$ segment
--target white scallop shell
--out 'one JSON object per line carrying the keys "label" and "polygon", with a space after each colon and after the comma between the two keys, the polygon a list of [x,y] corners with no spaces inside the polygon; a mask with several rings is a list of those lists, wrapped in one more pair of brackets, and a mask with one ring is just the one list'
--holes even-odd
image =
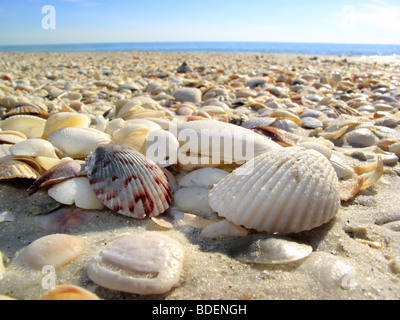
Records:
{"label": "white scallop shell", "polygon": [[111,136],[105,133],[98,130],[92,128],[78,127],[66,127],[57,130],[50,134],[47,140],[51,142],[54,146],[60,150],[67,156],[74,158],[84,158],[96,150],[99,146],[108,144],[112,142]]}
{"label": "white scallop shell", "polygon": [[156,216],[166,211],[171,203],[171,190],[167,179],[163,171],[152,161],[140,153],[132,149],[126,147],[115,145],[101,146],[90,156],[87,159],[86,171],[92,188],[100,200],[110,209],[123,215],[140,219]]}
{"label": "white scallop shell", "polygon": [[24,134],[28,139],[33,138],[41,138],[46,124],[46,120],[35,116],[25,115],[16,115],[18,116],[13,116],[2,121],[1,125],[1,129],[5,131],[9,130],[10,131],[18,131]]}
{"label": "white scallop shell", "polygon": [[271,233],[279,232],[284,234],[305,231],[322,225],[329,221],[337,214],[340,203],[338,178],[330,162],[321,154],[313,150],[304,150],[300,148],[287,148],[280,151],[261,155],[236,170],[218,183],[209,193],[209,201],[211,208],[221,216],[225,217],[232,222],[250,229],[254,229]]}

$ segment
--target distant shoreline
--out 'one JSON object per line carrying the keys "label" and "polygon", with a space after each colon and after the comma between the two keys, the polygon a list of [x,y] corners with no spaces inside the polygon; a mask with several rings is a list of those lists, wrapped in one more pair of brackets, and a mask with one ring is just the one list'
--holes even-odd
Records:
{"label": "distant shoreline", "polygon": [[276,42],[134,42],[130,43],[98,43],[64,44],[32,45],[5,45],[0,46],[0,52],[27,52],[46,53],[51,52],[55,53],[74,52],[131,52],[135,51],[144,52],[156,52],[160,53],[175,52],[209,52],[220,53],[224,52],[239,53],[273,53],[296,54],[324,55],[341,56],[385,56],[400,55],[400,45],[364,44],[340,44],[318,43],[298,43]]}

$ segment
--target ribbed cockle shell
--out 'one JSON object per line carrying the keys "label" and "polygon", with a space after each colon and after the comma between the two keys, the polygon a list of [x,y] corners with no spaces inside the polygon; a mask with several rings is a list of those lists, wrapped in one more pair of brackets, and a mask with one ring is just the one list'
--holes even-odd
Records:
{"label": "ribbed cockle shell", "polygon": [[234,171],[215,186],[209,193],[209,204],[214,211],[237,225],[242,225],[249,229],[253,229],[270,233],[278,232],[283,234],[294,233],[313,229],[327,223],[337,214],[340,204],[338,179],[334,169],[330,163],[323,155],[316,151],[299,148],[286,148],[277,151],[260,155]]}
{"label": "ribbed cockle shell", "polygon": [[97,148],[95,152],[87,158],[86,170],[92,188],[100,200],[110,209],[123,215],[140,219],[156,216],[167,210],[171,202],[171,192],[168,181],[163,171],[153,162],[140,153],[132,149],[126,147],[115,145],[108,145]]}

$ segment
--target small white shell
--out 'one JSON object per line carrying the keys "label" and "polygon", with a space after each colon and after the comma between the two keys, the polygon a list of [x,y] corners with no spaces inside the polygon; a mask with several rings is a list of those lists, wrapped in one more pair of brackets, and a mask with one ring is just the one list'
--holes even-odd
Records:
{"label": "small white shell", "polygon": [[99,146],[108,144],[112,142],[112,138],[107,134],[98,130],[92,128],[76,127],[66,127],[57,130],[50,134],[47,140],[51,142],[54,146],[60,150],[66,155],[73,158],[83,158],[87,157],[90,153],[94,152]]}
{"label": "small white shell", "polygon": [[207,218],[211,216],[209,215],[213,215],[213,211],[210,206],[208,202],[208,194],[210,190],[209,188],[199,187],[188,187],[190,188],[183,187],[176,191],[174,195],[174,203],[178,209],[184,212],[195,214]]}
{"label": "small white shell", "polygon": [[76,206],[83,209],[102,209],[104,206],[102,202],[98,199],[96,195],[91,188],[88,178],[84,177],[80,177],[76,178],[73,178],[57,184],[50,188],[48,191],[49,196],[60,203],[68,205],[71,205],[75,203]]}
{"label": "small white shell", "polygon": [[207,187],[211,188],[221,180],[226,177],[229,173],[221,169],[215,168],[203,168],[191,172],[182,177],[178,182],[179,185],[183,187]]}
{"label": "small white shell", "polygon": [[159,232],[146,232],[122,237],[109,245],[94,256],[87,266],[87,274],[90,279],[101,286],[113,290],[144,295],[153,294],[160,294],[168,292],[179,282],[183,264],[184,252],[182,245],[177,241]]}
{"label": "small white shell", "polygon": [[329,221],[337,214],[340,203],[338,178],[330,162],[321,154],[313,150],[305,150],[298,148],[287,148],[280,151],[264,154],[248,162],[221,181],[209,192],[209,204],[214,211],[237,225],[242,225],[249,229],[254,229],[271,233],[279,232],[284,234],[305,231],[322,225]]}

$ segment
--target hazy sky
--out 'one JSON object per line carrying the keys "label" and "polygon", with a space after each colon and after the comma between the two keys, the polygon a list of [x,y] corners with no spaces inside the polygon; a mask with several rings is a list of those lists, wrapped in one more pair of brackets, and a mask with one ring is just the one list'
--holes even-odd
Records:
{"label": "hazy sky", "polygon": [[[294,42],[350,43],[400,44],[400,0],[332,0],[328,1],[312,0],[196,0],[76,0],[0,0],[0,45],[66,43],[125,42],[167,41],[251,41]],[[55,9],[55,29],[44,29],[41,22],[46,16],[41,9],[47,5],[52,5]]]}

